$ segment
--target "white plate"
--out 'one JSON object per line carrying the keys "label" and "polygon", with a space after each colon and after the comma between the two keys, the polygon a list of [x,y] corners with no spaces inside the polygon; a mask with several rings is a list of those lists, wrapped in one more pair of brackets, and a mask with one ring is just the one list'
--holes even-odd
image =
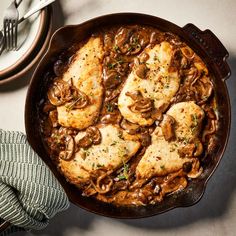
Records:
{"label": "white plate", "polygon": [[[9,51],[9,52],[5,50],[0,57],[0,76],[2,76],[12,68],[12,66],[18,66],[18,64],[22,63],[22,60],[33,44],[35,39],[39,32],[40,22],[40,14],[36,14],[32,16],[27,20],[23,22],[19,25],[18,32],[19,32],[18,37],[18,50],[16,51]],[[39,2],[39,0],[23,0],[19,7],[18,6],[19,14],[19,18],[20,18],[33,6]],[[3,22],[4,10],[11,4],[12,0],[1,0],[0,15],[0,29],[2,29]]]}

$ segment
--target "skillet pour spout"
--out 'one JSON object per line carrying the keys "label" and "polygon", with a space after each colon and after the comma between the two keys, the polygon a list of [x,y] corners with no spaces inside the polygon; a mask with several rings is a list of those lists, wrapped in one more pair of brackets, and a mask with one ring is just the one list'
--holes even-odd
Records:
{"label": "skillet pour spout", "polygon": [[[228,52],[216,36],[209,30],[202,31],[192,24],[188,24],[182,28],[168,21],[154,16],[136,13],[118,13],[98,17],[90,20],[78,25],[71,25],[60,28],[53,35],[51,39],[49,48],[41,60],[33,74],[27,95],[25,106],[25,124],[28,141],[32,147],[45,162],[53,172],[64,188],[71,202],[91,212],[110,217],[121,218],[141,218],[159,214],[177,207],[186,207],[197,203],[204,193],[208,181],[220,162],[226,147],[230,130],[231,113],[230,108],[230,101],[225,81],[230,75],[230,69],[227,63]],[[204,172],[197,178],[192,180],[184,190],[165,197],[163,201],[158,204],[152,205],[133,207],[116,206],[93,199],[82,196],[80,190],[73,185],[68,183],[62,175],[58,172],[57,168],[49,157],[47,150],[44,145],[40,129],[39,111],[38,107],[46,93],[48,81],[46,77],[42,78],[42,76],[53,64],[57,59],[59,55],[73,44],[84,40],[88,37],[97,29],[108,26],[119,25],[125,25],[128,24],[136,24],[152,26],[162,31],[170,32],[176,35],[196,52],[206,64],[213,77],[214,90],[218,103],[218,123],[217,144],[213,152],[208,155],[202,162]]]}

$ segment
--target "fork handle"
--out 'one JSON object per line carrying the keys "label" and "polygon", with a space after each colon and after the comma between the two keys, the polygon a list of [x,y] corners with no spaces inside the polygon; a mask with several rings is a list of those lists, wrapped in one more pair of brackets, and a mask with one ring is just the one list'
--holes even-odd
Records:
{"label": "fork handle", "polygon": [[46,1],[41,1],[37,4],[22,17],[18,22],[19,23],[20,23],[31,16],[32,15],[42,9],[55,1],[56,0],[44,0]]}

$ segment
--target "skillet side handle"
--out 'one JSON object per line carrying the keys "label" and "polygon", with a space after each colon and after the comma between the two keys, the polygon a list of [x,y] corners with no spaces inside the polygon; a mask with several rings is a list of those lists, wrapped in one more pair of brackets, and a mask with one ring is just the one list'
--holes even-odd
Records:
{"label": "skillet side handle", "polygon": [[183,27],[183,29],[187,34],[191,40],[195,40],[193,41],[204,50],[210,59],[212,64],[214,64],[221,79],[224,81],[230,76],[231,72],[228,64],[226,61],[229,55],[228,51],[226,49],[220,41],[215,35],[215,34],[208,29],[204,31],[202,31],[194,25],[192,24],[188,24]]}
{"label": "skillet side handle", "polygon": [[4,231],[9,227],[10,227],[11,224],[9,222],[5,221],[4,222],[0,224],[0,234]]}

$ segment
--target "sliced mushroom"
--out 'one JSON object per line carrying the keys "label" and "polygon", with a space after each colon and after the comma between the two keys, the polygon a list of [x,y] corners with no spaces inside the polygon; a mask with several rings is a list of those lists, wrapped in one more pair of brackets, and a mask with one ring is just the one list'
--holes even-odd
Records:
{"label": "sliced mushroom", "polygon": [[57,110],[53,110],[49,112],[49,116],[52,126],[53,127],[57,127],[58,125],[58,115]]}
{"label": "sliced mushroom", "polygon": [[148,54],[145,52],[144,52],[139,56],[140,60],[140,63],[145,63],[149,58],[150,57],[149,54]]}
{"label": "sliced mushroom", "polygon": [[152,110],[154,106],[153,105],[153,100],[152,100],[149,98],[144,98],[140,99],[136,101],[132,104],[127,107],[133,112],[136,113],[144,113],[152,111]]}
{"label": "sliced mushroom", "polygon": [[196,148],[194,143],[191,143],[187,144],[183,146],[181,146],[178,150],[178,154],[179,152],[180,157],[193,157],[193,152],[194,154],[195,148]]}
{"label": "sliced mushroom", "polygon": [[97,145],[98,144],[100,143],[102,138],[101,135],[101,134],[98,128],[94,126],[91,126],[86,129],[86,131],[85,136],[82,138],[77,142],[77,146],[84,148],[88,148],[89,147],[93,144]]}
{"label": "sliced mushroom", "polygon": [[129,55],[134,55],[138,53],[142,50],[142,48],[140,44],[136,44],[138,45],[132,45],[128,48],[128,52],[125,54],[128,55],[131,54]]}
{"label": "sliced mushroom", "polygon": [[194,156],[196,156],[196,157],[201,155],[203,151],[203,146],[199,139],[197,139],[196,141],[195,139],[195,143],[194,141],[195,147]]}
{"label": "sliced mushroom", "polygon": [[101,134],[98,128],[94,126],[91,126],[86,129],[86,132],[91,138],[92,136],[93,144],[95,144],[95,145],[100,143],[102,138],[101,135]]}
{"label": "sliced mushroom", "polygon": [[121,116],[120,113],[111,113],[104,115],[101,119],[101,123],[104,124],[110,124],[108,123],[115,124],[119,124],[120,120],[121,120]]}
{"label": "sliced mushroom", "polygon": [[185,162],[183,165],[183,170],[185,173],[189,173],[192,169],[192,162]]}
{"label": "sliced mushroom", "polygon": [[142,146],[145,147],[149,146],[151,143],[151,137],[149,133],[143,133],[139,135],[139,139],[140,141]]}
{"label": "sliced mushroom", "polygon": [[70,85],[66,82],[60,79],[56,79],[51,87],[50,87],[47,96],[48,94],[48,98],[52,105],[58,106],[63,104],[66,102],[70,101],[72,98],[70,89]]}
{"label": "sliced mushroom", "polygon": [[200,163],[198,159],[196,157],[192,163],[192,167],[191,171],[186,175],[190,178],[196,178],[200,176],[203,171],[203,169],[200,165]]}
{"label": "sliced mushroom", "polygon": [[135,68],[134,72],[135,71],[136,76],[142,79],[145,79],[146,77],[146,76],[148,69],[146,65],[146,63],[145,65],[144,63],[139,65]]}
{"label": "sliced mushroom", "polygon": [[118,86],[122,81],[121,77],[116,71],[112,70],[113,71],[109,71],[105,73],[104,78],[104,82],[105,88],[110,89],[112,89]]}
{"label": "sliced mushroom", "polygon": [[92,136],[91,138],[89,135],[85,134],[85,136],[78,141],[77,144],[78,147],[87,148],[91,146],[93,142]]}
{"label": "sliced mushroom", "polygon": [[70,135],[66,135],[64,136],[65,142],[65,150],[64,150],[59,153],[59,158],[64,159],[62,160],[68,161],[72,159],[74,153],[75,145],[73,137]]}
{"label": "sliced mushroom", "polygon": [[175,126],[175,119],[171,116],[166,114],[166,116],[165,114],[162,122],[161,125],[162,132],[166,141],[170,141],[174,139],[175,137],[174,124]]}
{"label": "sliced mushroom", "polygon": [[150,38],[148,33],[143,30],[142,30],[137,33],[138,37],[138,40],[142,48],[143,48],[150,42]]}
{"label": "sliced mushroom", "polygon": [[139,132],[140,128],[140,126],[136,124],[130,122],[124,119],[123,119],[120,124],[120,126],[130,134],[137,134],[135,133]]}
{"label": "sliced mushroom", "polygon": [[76,95],[74,95],[74,97],[72,101],[68,104],[67,104],[66,108],[70,110],[75,109],[80,109],[84,108],[89,105],[90,101],[88,96],[83,92],[77,89]]}
{"label": "sliced mushroom", "polygon": [[135,91],[133,92],[126,92],[126,94],[125,95],[130,97],[135,101],[140,100],[138,99],[142,99],[142,95],[140,91]]}
{"label": "sliced mushroom", "polygon": [[[144,98],[139,90],[134,92],[126,92],[126,96],[127,96],[131,97],[134,101],[135,102],[127,107],[133,112],[138,113],[144,113],[151,112],[154,108],[153,100],[152,100],[149,98]],[[148,115],[149,117],[149,114]]]}
{"label": "sliced mushroom", "polygon": [[129,48],[129,46],[128,42],[132,31],[130,30],[132,29],[121,27],[118,31],[115,37],[115,46],[116,44],[119,48],[120,52],[124,54],[125,52],[126,54]]}

